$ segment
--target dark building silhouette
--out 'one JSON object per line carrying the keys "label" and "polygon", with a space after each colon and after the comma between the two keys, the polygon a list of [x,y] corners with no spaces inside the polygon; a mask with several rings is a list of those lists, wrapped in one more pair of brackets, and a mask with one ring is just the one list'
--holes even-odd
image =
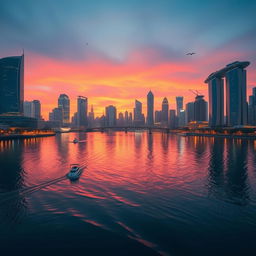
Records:
{"label": "dark building silhouette", "polygon": [[248,116],[248,124],[251,125],[256,125],[256,88],[255,86],[252,90],[252,95],[250,96],[249,97]]}
{"label": "dark building silhouette", "polygon": [[129,124],[129,116],[128,111],[125,111],[125,118],[124,116],[125,121],[124,119],[125,125],[127,125]]}
{"label": "dark building silhouette", "polygon": [[29,117],[36,118],[38,120],[42,119],[41,118],[41,104],[39,100],[35,100],[31,101],[24,101],[23,105],[24,115],[24,116]]}
{"label": "dark building silhouette", "polygon": [[62,114],[62,121],[63,125],[65,125],[69,124],[70,120],[70,101],[68,95],[64,94],[60,94],[59,98],[58,99],[58,107],[61,108],[63,113]]}
{"label": "dark building silhouette", "polygon": [[77,101],[77,126],[82,128],[87,126],[87,120],[88,104],[88,100],[87,98],[82,96],[78,96]]}
{"label": "dark building silhouette", "polygon": [[62,108],[54,108],[49,114],[49,121],[51,121],[52,127],[58,127],[62,126],[63,114]]}
{"label": "dark building silhouette", "polygon": [[183,96],[177,96],[176,99],[176,104],[177,120],[178,126],[181,127],[185,125],[185,113],[183,107]]}
{"label": "dark building silhouette", "polygon": [[168,101],[166,97],[165,97],[162,102],[162,109],[161,113],[162,113],[161,121],[161,125],[164,126],[168,126],[168,122],[169,106]]}
{"label": "dark building silhouette", "polygon": [[175,129],[176,127],[176,111],[173,109],[172,109],[168,112],[170,112],[169,117],[169,126],[171,129]]}
{"label": "dark building silhouette", "polygon": [[149,126],[153,126],[154,124],[154,96],[152,92],[151,93],[151,89],[147,95],[147,125]]}
{"label": "dark building silhouette", "polygon": [[176,107],[177,115],[178,117],[180,112],[183,108],[183,96],[177,96],[176,99]]}
{"label": "dark building silhouette", "polygon": [[106,107],[105,111],[106,113],[106,119],[105,117],[106,126],[112,127],[116,126],[117,122],[117,114],[116,107],[113,106],[113,105],[109,105],[111,106]]}
{"label": "dark building silhouette", "polygon": [[118,115],[117,125],[120,126],[124,126],[125,125],[125,121],[124,116],[122,112],[121,111]]}
{"label": "dark building silhouette", "polygon": [[186,123],[188,123],[195,120],[195,107],[194,102],[190,102],[186,104]]}
{"label": "dark building silhouette", "polygon": [[209,125],[212,127],[223,126],[224,124],[224,81],[222,77],[214,77],[208,81],[209,101]]}
{"label": "dark building silhouette", "polygon": [[39,120],[41,119],[41,104],[39,100],[33,100],[34,110],[34,119],[35,117],[38,121]]}
{"label": "dark building silhouette", "polygon": [[161,123],[162,116],[162,112],[160,111],[155,111],[155,123]]}
{"label": "dark building silhouette", "polygon": [[224,126],[224,87],[223,76],[226,80],[226,123],[228,126],[245,125],[247,124],[247,113],[246,90],[246,72],[245,68],[251,63],[249,62],[241,62],[237,61],[227,65],[226,67],[209,75],[205,82],[208,83],[209,95],[209,122],[210,126]]}
{"label": "dark building silhouette", "polygon": [[24,101],[23,106],[23,108],[24,116],[29,117],[34,117],[34,105],[32,101]]}
{"label": "dark building silhouette", "polygon": [[16,56],[8,57],[0,59],[0,114],[11,113],[18,113],[23,114],[24,89],[24,54],[21,56]]}
{"label": "dark building silhouette", "polygon": [[144,125],[145,123],[145,118],[143,114],[142,113],[142,103],[140,101],[136,100],[135,101],[134,116],[134,125]]}
{"label": "dark building silhouette", "polygon": [[93,128],[95,119],[93,105],[91,105],[91,110],[88,115],[88,124],[91,128],[92,126]]}
{"label": "dark building silhouette", "polygon": [[204,99],[204,96],[202,95],[197,95],[195,99],[194,106],[194,121],[207,121],[207,103]]}

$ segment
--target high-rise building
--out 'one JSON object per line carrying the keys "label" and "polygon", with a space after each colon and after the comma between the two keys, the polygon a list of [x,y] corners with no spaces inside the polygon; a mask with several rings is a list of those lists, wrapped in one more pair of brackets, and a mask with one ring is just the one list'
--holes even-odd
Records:
{"label": "high-rise building", "polygon": [[222,77],[213,77],[215,78],[209,80],[208,82],[209,102],[209,125],[212,127],[216,127],[225,125],[224,124],[224,81]]}
{"label": "high-rise building", "polygon": [[23,107],[24,115],[24,116],[28,117],[32,117],[33,119],[34,115],[34,105],[32,101],[24,101]]}
{"label": "high-rise building", "polygon": [[118,126],[124,126],[125,121],[124,116],[122,112],[121,111],[118,115],[118,119],[117,122]]}
{"label": "high-rise building", "polygon": [[130,125],[134,124],[133,123],[133,119],[131,111],[129,114],[128,123]]}
{"label": "high-rise building", "polygon": [[226,80],[226,99],[227,109],[226,107],[227,115],[227,125],[229,126],[242,125],[246,125],[247,123],[247,112],[246,89],[246,70],[239,66],[237,66],[237,67],[230,70],[225,74]]}
{"label": "high-rise building", "polygon": [[204,96],[202,95],[197,95],[195,99],[194,106],[194,120],[197,121],[207,121],[207,109],[208,111],[207,102],[204,100]]}
{"label": "high-rise building", "polygon": [[178,127],[184,127],[186,124],[186,113],[184,109],[180,109],[178,120]]}
{"label": "high-rise building", "polygon": [[144,125],[145,121],[144,115],[142,113],[142,103],[140,101],[136,100],[135,101],[134,116],[134,125]]}
{"label": "high-rise building", "polygon": [[70,101],[68,95],[64,94],[60,94],[59,98],[58,99],[58,107],[61,108],[62,108],[63,114],[63,118],[62,123],[65,125],[69,124],[70,120]]}
{"label": "high-rise building", "polygon": [[111,106],[106,107],[105,111],[106,113],[106,117],[105,122],[106,120],[106,126],[112,127],[116,126],[117,120],[116,106],[115,108],[113,105],[109,105]]}
{"label": "high-rise building", "polygon": [[87,125],[87,120],[88,104],[88,100],[87,98],[82,96],[78,96],[77,101],[77,126],[80,127],[86,127]]}
{"label": "high-rise building", "polygon": [[41,118],[41,104],[39,100],[34,100],[32,101],[24,101],[23,108],[24,112],[24,116],[35,118],[38,120],[42,119]]}
{"label": "high-rise building", "polygon": [[255,126],[256,124],[256,88],[255,86],[252,90],[252,94],[253,95],[249,96],[248,115],[248,124],[251,125]]}
{"label": "high-rise building", "polygon": [[41,104],[39,100],[33,100],[34,112],[34,116],[32,116],[38,120],[42,119],[41,118]]}
{"label": "high-rise building", "polygon": [[49,113],[49,121],[51,121],[55,123],[54,125],[55,127],[59,127],[62,126],[63,114],[62,108],[55,108],[52,110],[53,111]]}
{"label": "high-rise building", "polygon": [[227,65],[225,68],[224,68],[209,75],[205,82],[208,83],[209,93],[209,122],[210,126],[222,126],[224,123],[224,96],[223,98],[224,92],[223,77],[225,77],[226,83],[226,123],[228,126],[245,125],[247,124],[247,113],[246,90],[246,72],[245,68],[251,63],[247,62],[241,62],[237,61]]}
{"label": "high-rise building", "polygon": [[161,111],[157,111],[156,109],[155,114],[155,123],[159,123],[157,124],[161,123],[162,117],[162,112]]}
{"label": "high-rise building", "polygon": [[124,121],[125,125],[129,125],[129,116],[128,111],[125,111],[125,115],[124,119],[126,119]]}
{"label": "high-rise building", "polygon": [[91,127],[95,126],[94,125],[94,121],[95,119],[94,114],[93,105],[91,105],[91,110],[88,115],[88,125]]}
{"label": "high-rise building", "polygon": [[153,126],[154,124],[154,96],[152,92],[151,93],[151,89],[147,95],[147,125],[149,126]]}
{"label": "high-rise building", "polygon": [[186,123],[188,124],[190,122],[195,120],[195,113],[194,106],[194,102],[190,102],[186,104]]}
{"label": "high-rise building", "polygon": [[168,120],[169,110],[169,106],[167,98],[165,97],[162,102],[162,107],[161,116],[162,114],[161,121],[161,125],[167,127],[168,125]]}
{"label": "high-rise building", "polygon": [[[184,110],[183,107],[183,96],[177,96],[176,99],[176,105],[177,121],[179,127],[185,126],[184,125],[185,121],[183,119]],[[180,113],[182,116],[182,120],[178,120],[180,119]],[[182,115],[181,113],[182,110]]]}
{"label": "high-rise building", "polygon": [[170,112],[169,118],[170,116],[169,121],[169,126],[171,129],[175,129],[176,127],[176,111],[174,109],[170,109],[169,113]]}
{"label": "high-rise building", "polygon": [[179,116],[180,110],[183,109],[183,96],[177,96],[176,99],[176,106],[177,116]]}
{"label": "high-rise building", "polygon": [[0,114],[9,113],[16,113],[23,114],[24,90],[24,54],[21,56],[16,56],[8,57],[0,59]]}

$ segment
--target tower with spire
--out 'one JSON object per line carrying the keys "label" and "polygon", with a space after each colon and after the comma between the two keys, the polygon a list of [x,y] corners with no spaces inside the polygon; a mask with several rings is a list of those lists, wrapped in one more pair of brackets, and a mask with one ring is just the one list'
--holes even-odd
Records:
{"label": "tower with spire", "polygon": [[149,126],[153,126],[154,124],[154,96],[152,92],[150,91],[152,90],[150,90],[147,95],[147,125]]}

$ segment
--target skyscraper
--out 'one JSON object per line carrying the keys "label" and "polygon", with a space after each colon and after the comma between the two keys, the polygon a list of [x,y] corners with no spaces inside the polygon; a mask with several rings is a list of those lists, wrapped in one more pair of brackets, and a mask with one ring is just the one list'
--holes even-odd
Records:
{"label": "skyscraper", "polygon": [[117,122],[118,126],[124,126],[124,120],[125,122],[124,116],[122,112],[121,111],[118,115],[118,119]]}
{"label": "skyscraper", "polygon": [[124,116],[125,120],[125,125],[128,125],[129,123],[129,116],[128,111],[125,111],[125,118]]}
{"label": "skyscraper", "polygon": [[137,125],[144,125],[145,121],[144,115],[142,113],[142,103],[140,101],[136,100],[135,101],[134,116],[134,124]]}
{"label": "skyscraper", "polygon": [[243,125],[247,124],[247,113],[246,90],[246,72],[245,68],[251,63],[249,62],[242,62],[236,61],[217,71],[209,75],[205,82],[208,83],[209,93],[209,122],[210,126],[222,126],[224,123],[224,88],[223,77],[225,77],[226,83],[226,115],[227,125],[230,126]]}
{"label": "skyscraper", "polygon": [[223,78],[219,77],[214,77],[214,78],[208,81],[209,102],[209,124],[211,127],[222,126],[224,125],[224,83]]}
{"label": "skyscraper", "polygon": [[151,93],[151,89],[147,95],[147,125],[149,126],[153,126],[154,124],[154,96],[152,92]]}
{"label": "skyscraper", "polygon": [[87,120],[88,104],[88,100],[87,98],[82,96],[78,96],[77,101],[77,123],[78,127],[86,127],[87,125]]}
{"label": "skyscraper", "polygon": [[24,53],[22,56],[18,56],[8,57],[0,59],[0,114],[9,113],[16,113],[23,114],[24,89]]}
{"label": "skyscraper", "polygon": [[157,110],[155,112],[155,123],[159,123],[158,124],[161,122],[162,116],[162,112]]}
{"label": "skyscraper", "polygon": [[112,127],[116,126],[117,118],[116,107],[112,105],[108,105],[110,106],[106,107],[105,111],[106,113],[106,126]]}
{"label": "skyscraper", "polygon": [[226,81],[226,99],[227,109],[226,107],[227,115],[227,125],[229,126],[242,125],[246,125],[247,123],[247,113],[246,90],[246,70],[244,70],[242,66],[238,66],[225,73]]}
{"label": "skyscraper", "polygon": [[256,123],[256,88],[255,86],[252,90],[252,95],[250,96],[249,97],[248,115],[248,124],[250,125],[254,125],[255,127]]}
{"label": "skyscraper", "polygon": [[94,114],[93,105],[91,105],[91,110],[88,115],[88,125],[91,127],[95,126],[94,125],[94,121],[95,119]]}
{"label": "skyscraper", "polygon": [[177,116],[179,116],[180,110],[183,109],[183,96],[177,96],[176,99],[176,106]]}
{"label": "skyscraper", "polygon": [[169,117],[170,115],[169,122],[169,126],[171,129],[175,129],[176,127],[176,115],[175,111],[176,113],[175,109],[172,109],[169,111],[170,113]]}
{"label": "skyscraper", "polygon": [[194,106],[194,120],[197,121],[207,121],[207,103],[204,99],[204,96],[202,95],[197,95],[195,99]]}
{"label": "skyscraper", "polygon": [[186,123],[188,124],[190,122],[195,120],[195,113],[194,106],[194,102],[190,102],[186,104]]}
{"label": "skyscraper", "polygon": [[29,117],[34,117],[34,105],[32,101],[24,101],[23,107],[24,115],[24,116]]}
{"label": "skyscraper", "polygon": [[63,118],[62,123],[65,125],[69,124],[70,120],[70,102],[69,97],[65,94],[60,94],[59,98],[58,99],[58,107],[61,108],[63,113],[62,118]]}
{"label": "skyscraper", "polygon": [[41,104],[39,100],[33,100],[34,112],[34,116],[32,116],[38,120],[42,119],[41,118]]}
{"label": "skyscraper", "polygon": [[165,97],[162,102],[162,109],[161,113],[162,115],[161,120],[161,124],[162,126],[166,126],[167,128],[168,124],[168,120],[169,110],[169,106],[167,98]]}
{"label": "skyscraper", "polygon": [[24,101],[23,108],[24,112],[24,116],[35,118],[38,120],[42,119],[41,118],[41,104],[39,100],[34,100],[32,101]]}

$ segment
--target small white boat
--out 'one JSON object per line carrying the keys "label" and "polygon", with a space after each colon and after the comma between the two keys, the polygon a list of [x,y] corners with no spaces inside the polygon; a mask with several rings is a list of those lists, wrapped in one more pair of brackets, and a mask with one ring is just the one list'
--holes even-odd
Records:
{"label": "small white boat", "polygon": [[77,164],[71,164],[70,167],[70,171],[67,175],[67,177],[71,180],[77,180],[80,176],[82,172],[82,171],[81,167]]}
{"label": "small white boat", "polygon": [[73,143],[78,143],[79,141],[76,137],[73,141]]}

